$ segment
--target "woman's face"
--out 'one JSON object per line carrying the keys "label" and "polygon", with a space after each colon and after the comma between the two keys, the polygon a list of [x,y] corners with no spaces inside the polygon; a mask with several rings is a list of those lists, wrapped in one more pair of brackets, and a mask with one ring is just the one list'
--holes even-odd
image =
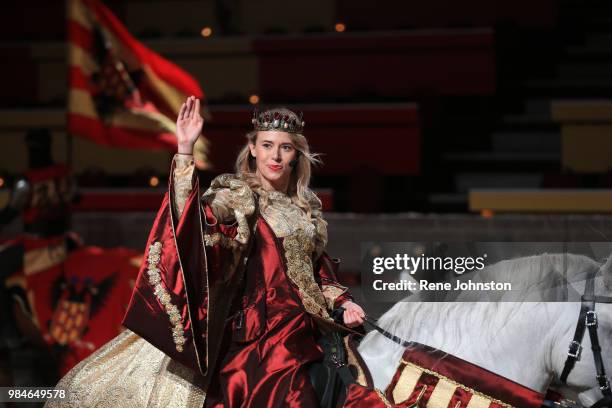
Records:
{"label": "woman's face", "polygon": [[267,190],[273,189],[278,191],[287,192],[291,173],[293,169],[289,163],[297,157],[297,150],[293,144],[289,133],[281,131],[259,131],[255,140],[255,144],[249,144],[251,155],[255,157],[256,161],[257,173],[261,180],[262,187]]}

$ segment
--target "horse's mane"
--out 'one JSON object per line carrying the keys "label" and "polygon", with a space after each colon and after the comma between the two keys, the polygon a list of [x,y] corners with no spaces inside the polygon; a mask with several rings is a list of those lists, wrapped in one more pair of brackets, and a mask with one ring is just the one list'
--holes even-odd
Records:
{"label": "horse's mane", "polygon": [[[587,256],[569,253],[559,253],[551,254],[545,253],[543,254],[504,260],[488,266],[478,273],[485,280],[494,280],[512,283],[513,287],[520,290],[543,289],[558,285],[569,284],[585,280],[590,274],[600,269],[600,264]],[[564,299],[556,298],[557,302]]]}
{"label": "horse's mane", "polygon": [[[418,292],[404,299],[409,302],[454,301],[496,301],[511,300],[515,302],[524,301],[563,301],[569,299],[568,292],[572,292],[572,283],[583,281],[587,278],[589,274],[595,272],[600,268],[600,264],[587,256],[568,253],[558,253],[552,254],[544,253],[544,254],[508,259],[486,266],[484,269],[463,275],[459,279],[463,281],[484,282],[492,281],[501,282],[508,282],[512,284],[513,297],[504,292],[489,292],[484,300],[482,293],[462,293],[457,298],[454,292],[447,298],[441,299],[439,293],[426,291]],[[574,296],[578,294],[574,292]]]}

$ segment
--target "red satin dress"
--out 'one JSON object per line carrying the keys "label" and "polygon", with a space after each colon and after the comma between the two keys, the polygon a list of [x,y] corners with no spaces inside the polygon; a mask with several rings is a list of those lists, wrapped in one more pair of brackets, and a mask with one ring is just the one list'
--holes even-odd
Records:
{"label": "red satin dress", "polygon": [[[303,307],[295,286],[288,278],[286,272],[286,260],[283,253],[282,239],[277,238],[265,220],[259,216],[255,238],[245,274],[244,295],[241,300],[248,308],[255,308],[254,313],[244,315],[244,322],[235,317],[232,324],[228,324],[216,371],[206,396],[205,407],[317,407],[317,400],[309,378],[307,364],[323,358],[323,351],[316,343],[319,333],[316,324]],[[246,334],[236,338],[236,328],[242,328],[246,326]]]}

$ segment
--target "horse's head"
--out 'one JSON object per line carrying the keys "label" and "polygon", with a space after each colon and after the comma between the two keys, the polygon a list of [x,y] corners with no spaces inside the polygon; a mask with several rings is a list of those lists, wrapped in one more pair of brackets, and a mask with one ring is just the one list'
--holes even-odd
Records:
{"label": "horse's head", "polygon": [[[567,378],[567,384],[561,384],[559,380],[568,354],[568,346],[574,335],[578,319],[580,304],[572,303],[567,305],[568,315],[561,318],[560,323],[562,327],[561,334],[553,350],[553,363],[557,385],[559,389],[566,397],[580,400],[581,404],[590,405],[602,397],[596,378],[596,371],[593,352],[591,348],[591,340],[587,329],[581,342],[582,346],[579,360],[575,364]],[[612,367],[612,303],[596,303],[595,308],[598,321],[597,332],[606,373],[610,379]],[[612,257],[611,255],[601,267],[595,282],[595,295],[612,298]],[[579,288],[584,291],[584,282]]]}

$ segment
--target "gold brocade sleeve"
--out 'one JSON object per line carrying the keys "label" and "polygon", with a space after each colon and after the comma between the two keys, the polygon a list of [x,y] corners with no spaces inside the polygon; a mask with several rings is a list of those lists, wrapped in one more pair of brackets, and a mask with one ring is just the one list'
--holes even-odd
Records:
{"label": "gold brocade sleeve", "polygon": [[328,242],[327,223],[323,218],[322,213],[322,204],[320,200],[312,190],[306,188],[304,194],[311,207],[311,221],[316,228],[315,243],[315,259],[318,259],[324,251]]}
{"label": "gold brocade sleeve", "polygon": [[332,259],[327,253],[323,252],[317,263],[317,267],[315,269],[315,275],[318,281],[320,282],[321,290],[325,299],[326,305],[330,310],[337,308],[345,302],[349,300],[353,301],[353,298],[347,287],[341,285],[338,281],[337,274],[340,262],[338,259]]}
{"label": "gold brocade sleeve", "polygon": [[[342,295],[348,292],[348,288],[345,287],[336,283],[337,284],[328,284],[330,285],[323,284],[321,285],[322,289],[323,296],[325,297],[326,304],[329,310],[333,310],[336,306],[336,302],[340,297]],[[351,299],[345,299],[346,301]]]}
{"label": "gold brocade sleeve", "polygon": [[304,193],[311,207],[311,221],[316,228],[314,257],[320,261],[321,269],[318,271],[321,284],[321,290],[327,306],[331,311],[345,301],[352,299],[347,287],[339,284],[335,275],[334,267],[338,267],[324,252],[328,241],[327,226],[327,222],[323,219],[322,210],[322,204],[320,200],[312,190],[307,189]]}
{"label": "gold brocade sleeve", "polygon": [[174,183],[174,200],[173,205],[176,215],[180,218],[184,209],[185,203],[191,192],[193,187],[193,175],[195,167],[193,157],[194,156],[177,154],[174,157],[174,170],[172,175]]}
{"label": "gold brocade sleeve", "polygon": [[[195,167],[193,156],[177,154],[174,157],[174,170],[172,175],[174,183],[174,198],[173,207],[179,219],[184,209],[185,203],[192,190]],[[233,213],[229,187],[216,190],[214,196],[207,196],[205,201],[210,205],[215,216],[219,222],[227,224],[236,221]]]}

